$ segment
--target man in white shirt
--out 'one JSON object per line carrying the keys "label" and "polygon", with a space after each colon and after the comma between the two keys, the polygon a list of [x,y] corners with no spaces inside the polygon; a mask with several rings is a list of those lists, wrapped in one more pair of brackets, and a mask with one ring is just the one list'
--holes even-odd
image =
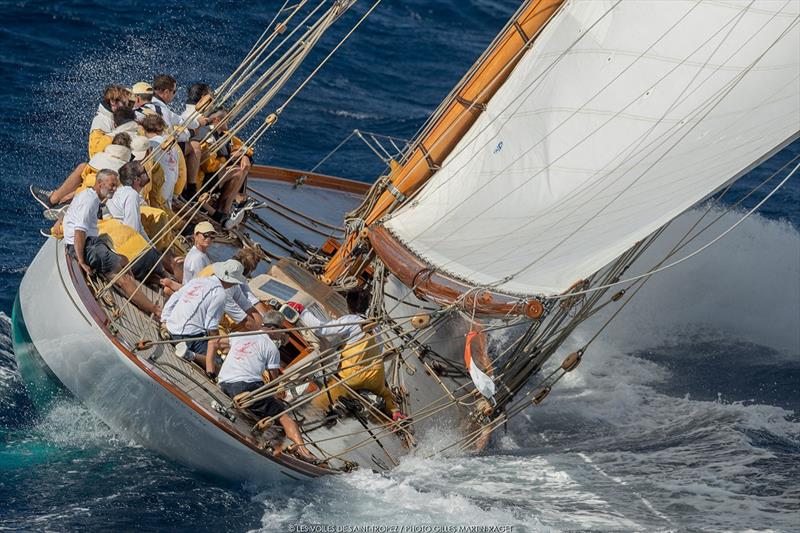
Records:
{"label": "man in white shirt", "polygon": [[131,161],[122,166],[119,170],[119,180],[121,184],[111,198],[107,200],[106,205],[111,216],[134,229],[145,239],[150,240],[144,229],[141,220],[141,206],[146,204],[140,192],[149,182],[149,177],[141,163],[137,161]]}
{"label": "man in white shirt", "polygon": [[[151,103],[144,106],[153,110],[163,118],[169,128],[173,129],[182,125],[183,118],[168,106],[174,99],[177,89],[177,82],[172,76],[162,74],[154,77],[153,89],[154,95]],[[194,145],[188,141],[191,135],[188,129],[184,128],[176,137],[176,141],[181,144],[181,148],[185,156],[187,173],[187,184],[195,184],[201,156],[199,144]]]}
{"label": "man in white shirt", "polygon": [[[262,316],[271,309],[254,294],[246,282],[226,289],[226,302],[225,313],[235,325],[231,330],[258,330],[262,322]],[[242,249],[232,259],[239,262],[243,265],[243,272],[246,278],[255,269],[258,263],[258,252],[252,249]],[[213,274],[213,264],[202,269],[196,276],[205,277]]]}
{"label": "man in white shirt", "polygon": [[226,296],[225,289],[246,281],[240,264],[234,260],[215,264],[215,272],[213,276],[193,279],[172,295],[166,303],[160,317],[173,339],[185,339],[190,357],[185,357],[204,367],[207,375],[213,378],[216,366],[215,356],[219,341],[216,337],[209,340],[200,340],[196,338],[207,336],[214,337],[219,335],[219,324],[224,313]]}
{"label": "man in white shirt", "polygon": [[194,230],[194,245],[185,256],[183,264],[183,274],[182,283],[186,284],[197,276],[199,272],[212,263],[207,254],[207,252],[215,235],[215,231],[213,226],[208,222],[204,221],[195,225]]}
{"label": "man in white shirt", "polygon": [[[157,156],[156,160],[161,166],[164,172],[164,181],[160,193],[166,206],[172,206],[172,201],[174,194],[175,186],[179,178],[180,166],[179,160],[180,156],[178,147],[174,145],[162,154]],[[165,121],[160,117],[156,115],[147,115],[141,121],[141,126],[144,131],[145,135],[151,143],[151,149],[156,151],[166,138],[164,134],[166,126]]]}
{"label": "man in white shirt", "polygon": [[[118,175],[114,170],[102,169],[98,173],[93,187],[83,191],[74,197],[65,214],[63,221],[63,238],[68,253],[89,276],[96,272],[107,278],[115,276],[127,263],[127,259],[113,252],[103,239],[99,239],[98,220],[100,201],[112,197],[118,185]],[[161,310],[159,306],[153,303],[141,292],[137,290],[137,284],[132,274],[128,272],[115,283],[127,295],[136,306],[146,313],[160,314]]]}
{"label": "man in white shirt", "polygon": [[[267,371],[270,381],[280,378],[280,353],[270,334],[271,330],[283,328],[283,316],[278,311],[269,311],[264,317],[261,330],[250,335],[230,337],[230,348],[219,374],[219,384],[223,391],[232,398],[242,393],[257,390],[265,385],[263,373]],[[313,463],[317,463],[317,458],[306,448],[298,426],[294,419],[286,412],[289,407],[283,400],[277,397],[286,393],[279,393],[274,397],[258,401],[248,408],[252,412],[261,419],[280,415],[278,419],[284,430],[286,435],[295,445],[294,447],[299,458]]]}

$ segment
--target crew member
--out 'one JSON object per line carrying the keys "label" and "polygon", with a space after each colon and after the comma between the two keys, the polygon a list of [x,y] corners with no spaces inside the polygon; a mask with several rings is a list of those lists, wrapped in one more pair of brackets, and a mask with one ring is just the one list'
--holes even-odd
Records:
{"label": "crew member", "polygon": [[396,421],[407,418],[398,408],[391,392],[386,385],[383,361],[380,355],[382,351],[375,341],[375,335],[366,335],[361,326],[366,322],[365,313],[369,305],[369,294],[361,290],[350,290],[346,296],[349,313],[327,323],[323,323],[296,301],[287,303],[301,314],[301,319],[305,325],[319,328],[314,331],[319,336],[327,338],[333,345],[344,345],[341,352],[341,362],[337,378],[330,378],[327,383],[329,394],[322,394],[313,402],[320,407],[326,407],[335,402],[339,396],[351,396],[348,389],[341,384],[346,383],[351,390],[368,390],[383,398],[387,412],[391,413],[392,419]]}
{"label": "crew member", "polygon": [[[219,325],[224,312],[226,296],[225,289],[246,281],[242,271],[242,265],[236,261],[231,260],[215,264],[214,276],[193,279],[184,285],[168,299],[161,315],[162,322],[173,339],[186,339],[187,352],[191,360],[205,368],[206,374],[210,377],[214,377],[216,366],[215,356],[219,341]],[[209,340],[199,340],[198,337],[213,337]]]}
{"label": "crew member", "polygon": [[[270,311],[265,315],[259,331],[249,335],[230,337],[230,349],[219,373],[219,384],[223,391],[232,398],[242,393],[256,390],[264,386],[266,379],[264,375],[265,371],[270,381],[278,379],[280,375],[280,354],[277,346],[271,337],[277,334],[269,332],[283,327],[283,317],[278,311]],[[287,411],[289,407],[281,398],[286,394],[282,392],[273,397],[258,401],[249,407],[250,411],[260,418],[266,418],[279,415],[278,421],[284,429],[286,435],[295,445],[295,451],[299,458],[314,463],[318,460],[306,447],[297,424]]]}
{"label": "crew member", "polygon": [[[118,185],[118,174],[112,170],[104,169],[98,172],[93,186],[76,195],[66,211],[63,221],[63,238],[69,254],[76,259],[81,268],[88,275],[95,273],[107,278],[115,277],[128,263],[127,259],[113,252],[103,239],[99,239],[98,220],[100,201],[112,197]],[[159,315],[161,311],[160,307],[152,302],[141,292],[137,290],[137,284],[133,276],[128,272],[119,278],[116,284],[131,300],[142,311]]]}
{"label": "crew member", "polygon": [[197,277],[198,273],[212,263],[207,254],[207,252],[215,235],[214,227],[208,222],[204,221],[195,225],[193,234],[194,236],[194,244],[185,257],[183,265],[183,274],[182,281],[185,284]]}

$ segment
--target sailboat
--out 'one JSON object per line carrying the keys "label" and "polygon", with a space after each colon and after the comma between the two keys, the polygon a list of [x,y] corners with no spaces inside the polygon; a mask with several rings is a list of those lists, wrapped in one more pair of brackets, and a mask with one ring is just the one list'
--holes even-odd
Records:
{"label": "sailboat", "polygon": [[[248,180],[249,193],[264,202],[211,251],[221,261],[243,246],[259,246],[264,260],[248,284],[260,299],[285,312],[289,342],[281,348],[282,377],[245,396],[229,398],[199,368],[176,357],[173,340],[160,338],[158,324],[135,309],[111,287],[85,277],[58,240],[48,239],[25,273],[14,309],[14,343],[21,370],[32,391],[46,392],[46,383],[59,382],[115,429],[182,464],[229,480],[263,482],[310,478],[360,469],[389,470],[433,427],[452,426],[457,437],[436,444],[433,454],[479,450],[506,420],[545,400],[559,380],[577,368],[599,334],[653,275],[677,267],[735,228],[723,228],[706,246],[691,249],[697,237],[719,229],[705,203],[727,193],[732,182],[800,136],[800,7],[795,1],[719,1],[532,0],[524,2],[491,44],[372,186],[307,171],[255,166]],[[250,146],[276,124],[307,78],[276,107],[275,99],[324,32],[355,2],[339,1],[326,10],[297,4],[283,9],[213,99],[198,105],[198,113],[212,113],[225,103],[235,132],[266,113],[264,120],[245,141]],[[347,355],[286,309],[287,302],[298,302],[322,321],[347,314],[341,293],[356,286],[372,294],[363,332],[377,341],[388,387],[409,418],[403,422],[388,419],[373,394],[350,389],[347,400],[319,408]],[[309,448],[323,460],[313,464],[286,452],[286,440],[272,417],[258,420],[247,409],[255,400],[286,392]],[[643,256],[675,218],[694,208],[697,220],[656,263],[642,264]],[[594,336],[560,361],[551,360],[578,325],[595,316],[605,317]],[[797,171],[797,166],[780,169],[757,208]],[[199,215],[191,201],[175,217],[185,228]],[[156,301],[164,296],[142,287]]]}

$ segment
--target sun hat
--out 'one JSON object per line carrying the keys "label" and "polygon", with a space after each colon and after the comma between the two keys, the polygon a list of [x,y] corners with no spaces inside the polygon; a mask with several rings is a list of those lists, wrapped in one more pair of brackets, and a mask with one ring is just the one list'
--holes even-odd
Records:
{"label": "sun hat", "polygon": [[216,232],[212,224],[206,221],[202,221],[195,225],[194,229],[193,234],[202,233],[214,233]]}
{"label": "sun hat", "polygon": [[153,94],[154,91],[152,86],[146,82],[137,82],[130,88],[130,92],[135,95],[140,94]]}
{"label": "sun hat", "polygon": [[146,155],[147,151],[150,147],[150,143],[148,137],[137,135],[132,138],[131,144],[131,151],[133,156],[135,160],[142,160]]}
{"label": "sun hat", "polygon": [[227,283],[236,284],[246,283],[247,281],[243,273],[244,267],[239,261],[232,259],[226,261],[214,263],[213,268],[214,274],[222,281]]}
{"label": "sun hat", "polygon": [[119,145],[109,144],[103,151],[108,154],[117,159],[123,162],[127,162],[130,161],[131,155],[131,149],[125,146]]}

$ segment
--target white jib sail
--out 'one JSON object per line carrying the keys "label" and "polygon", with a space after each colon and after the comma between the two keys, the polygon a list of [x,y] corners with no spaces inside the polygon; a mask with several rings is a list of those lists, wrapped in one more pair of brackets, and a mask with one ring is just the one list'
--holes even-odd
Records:
{"label": "white jib sail", "polygon": [[477,285],[489,285],[512,294],[557,294],[600,269],[634,244],[741,173],[762,156],[780,146],[800,131],[800,3],[795,0],[761,1],[632,1],[568,0],[540,35],[480,117],[417,197],[385,223],[389,230],[413,252],[440,270]]}

